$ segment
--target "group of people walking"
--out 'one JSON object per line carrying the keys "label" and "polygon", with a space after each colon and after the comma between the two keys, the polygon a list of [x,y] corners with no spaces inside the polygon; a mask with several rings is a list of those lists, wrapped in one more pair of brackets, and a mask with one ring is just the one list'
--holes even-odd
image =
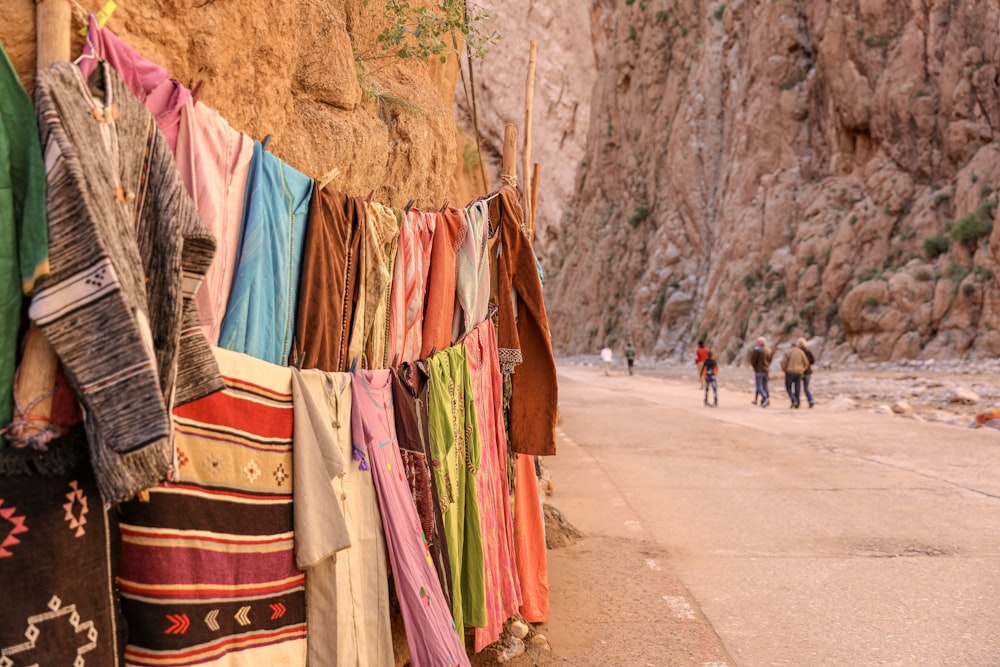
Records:
{"label": "group of people walking", "polygon": [[[810,386],[815,358],[805,338],[799,338],[788,347],[783,354],[780,364],[784,374],[785,388],[790,400],[790,408],[799,409],[803,395],[810,409],[816,404]],[[755,393],[752,403],[767,408],[771,403],[769,380],[773,351],[767,344],[766,337],[760,336],[749,354],[749,361],[755,376]],[[713,407],[718,406],[718,382],[719,366],[712,351],[703,340],[699,340],[695,352],[695,358],[700,384],[700,390],[704,391],[703,405]],[[609,375],[613,359],[613,351],[606,345],[601,352],[605,375]],[[628,363],[628,374],[632,375],[635,356],[635,350],[630,341],[625,347],[625,356]]]}
{"label": "group of people walking", "polygon": [[[799,338],[795,343],[787,348],[781,360],[781,367],[784,374],[785,388],[791,402],[790,407],[799,409],[803,392],[810,408],[816,404],[810,389],[810,383],[815,358],[805,338]],[[755,394],[752,404],[760,404],[762,408],[770,406],[770,395],[768,383],[773,352],[767,345],[766,337],[761,336],[750,354],[750,362],[755,374]]]}

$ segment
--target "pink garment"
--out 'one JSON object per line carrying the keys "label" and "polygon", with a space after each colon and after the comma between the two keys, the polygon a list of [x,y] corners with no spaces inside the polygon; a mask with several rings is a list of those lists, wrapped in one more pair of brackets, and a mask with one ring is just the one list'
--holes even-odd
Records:
{"label": "pink garment", "polygon": [[515,557],[511,508],[509,502],[507,464],[508,448],[502,413],[502,379],[499,368],[495,329],[493,323],[487,320],[478,325],[464,339],[482,445],[480,466],[476,475],[476,480],[480,509],[480,524],[484,549],[485,579],[486,627],[475,629],[475,651],[479,652],[500,638],[504,622],[517,613],[521,603],[521,592]]}
{"label": "pink garment", "polygon": [[405,476],[395,432],[390,370],[361,370],[352,376],[352,428],[354,448],[366,451],[374,478],[396,592],[401,608],[412,667],[470,666],[463,639],[457,633],[450,609],[444,598]]}
{"label": "pink garment", "polygon": [[177,164],[186,188],[196,204],[201,218],[215,236],[217,244],[216,254],[196,295],[196,302],[204,334],[211,344],[217,345],[235,271],[242,225],[247,178],[253,153],[253,139],[234,129],[219,113],[203,104],[190,102],[183,107],[176,148]]}
{"label": "pink garment", "polygon": [[517,564],[523,599],[520,611],[524,619],[531,623],[545,623],[549,610],[549,585],[544,520],[533,455],[516,454],[514,523]]}
{"label": "pink garment", "polygon": [[170,78],[169,71],[144,57],[119,38],[109,29],[99,27],[96,17],[91,13],[86,41],[82,52],[83,58],[79,65],[85,80],[93,73],[99,60],[108,62],[118,73],[132,92],[144,105],[155,118],[171,149],[175,153],[182,109],[191,97],[191,92],[177,80]]}
{"label": "pink garment", "polygon": [[430,257],[437,216],[411,208],[405,215],[402,223],[391,288],[389,320],[389,338],[388,359],[403,362],[411,363],[420,358],[425,292],[430,266]]}

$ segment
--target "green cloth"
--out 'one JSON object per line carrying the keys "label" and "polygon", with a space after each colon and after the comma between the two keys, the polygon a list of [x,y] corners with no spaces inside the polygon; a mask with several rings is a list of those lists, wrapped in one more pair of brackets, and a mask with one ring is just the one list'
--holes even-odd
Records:
{"label": "green cloth", "polygon": [[459,636],[464,636],[464,626],[486,627],[485,563],[480,521],[476,475],[480,466],[482,445],[476,415],[470,374],[463,344],[439,352],[429,359],[428,416],[433,475],[441,507],[452,576],[452,611]]}
{"label": "green cloth", "polygon": [[46,223],[46,178],[37,122],[32,104],[5,51],[0,47],[0,176],[0,428],[10,424],[13,412],[13,387],[18,347],[18,335],[21,318],[22,293],[31,295],[36,279],[48,273],[48,237]]}

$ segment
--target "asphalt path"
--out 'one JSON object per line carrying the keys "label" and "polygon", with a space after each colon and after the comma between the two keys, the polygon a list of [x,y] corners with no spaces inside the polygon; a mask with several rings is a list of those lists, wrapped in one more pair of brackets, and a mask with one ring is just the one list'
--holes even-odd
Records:
{"label": "asphalt path", "polygon": [[[603,665],[616,655],[625,660],[615,664],[741,666],[1000,665],[1000,431],[962,428],[860,410],[837,411],[825,405],[792,410],[780,391],[767,410],[751,405],[752,392],[721,389],[719,407],[705,407],[695,382],[617,371],[607,378],[598,368],[562,365],[559,369],[560,396],[559,455],[544,460],[556,487],[548,501],[586,535],[583,551],[551,551],[552,614],[544,630],[565,664]],[[588,573],[582,562],[608,549],[618,552],[604,558],[604,572]],[[620,637],[586,625],[594,619],[605,618],[610,608]]]}

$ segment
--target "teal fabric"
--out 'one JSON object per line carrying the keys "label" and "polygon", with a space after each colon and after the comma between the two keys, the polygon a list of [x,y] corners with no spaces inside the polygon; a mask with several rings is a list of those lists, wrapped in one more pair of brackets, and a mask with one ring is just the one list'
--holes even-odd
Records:
{"label": "teal fabric", "polygon": [[0,169],[0,428],[10,424],[13,411],[13,383],[18,349],[18,334],[21,318],[22,292],[31,294],[35,279],[48,272],[48,240],[45,210],[45,169],[34,108],[5,51],[0,47]]}
{"label": "teal fabric", "polygon": [[313,180],[262,149],[260,142],[255,142],[247,184],[243,226],[235,275],[221,330],[219,346],[282,366],[287,365],[294,336],[299,281],[309,208],[313,186]]}

